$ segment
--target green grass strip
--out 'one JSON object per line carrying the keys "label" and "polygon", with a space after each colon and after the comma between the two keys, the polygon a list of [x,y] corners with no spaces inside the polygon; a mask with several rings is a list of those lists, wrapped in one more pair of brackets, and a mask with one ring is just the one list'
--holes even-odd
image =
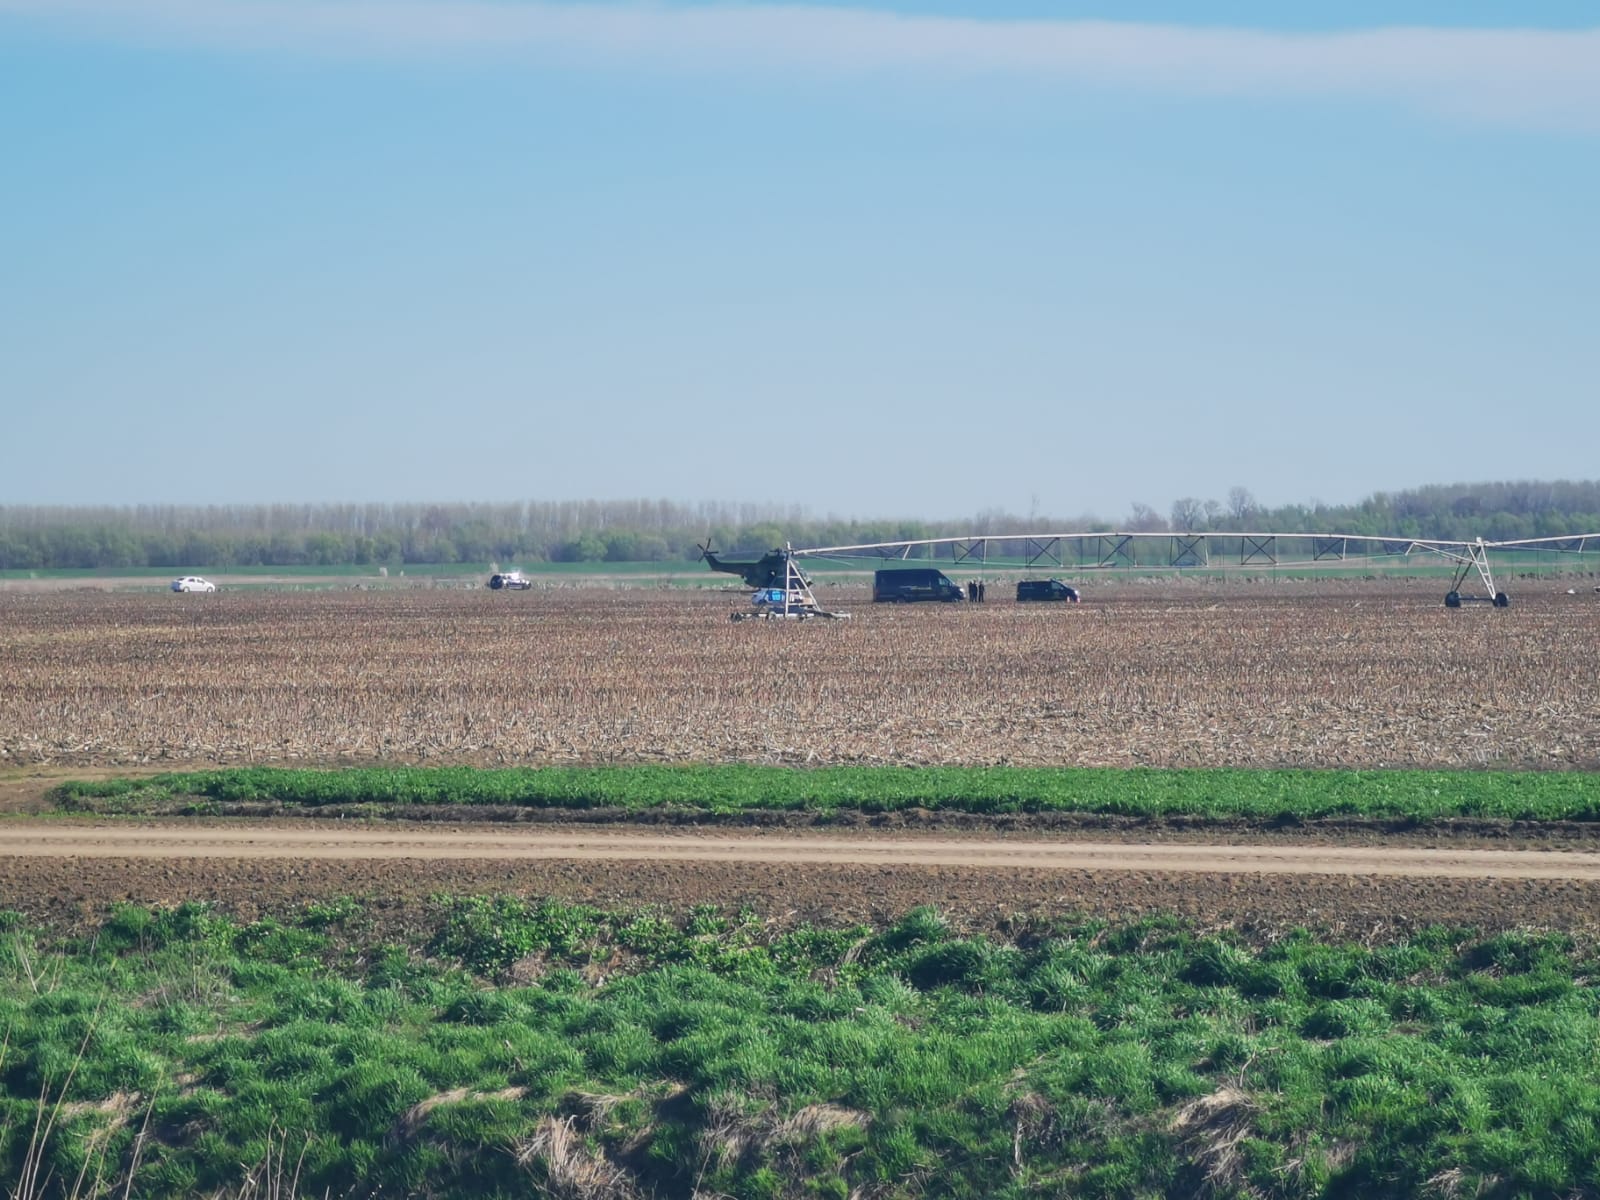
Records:
{"label": "green grass strip", "polygon": [[274,802],[289,806],[372,805],[485,805],[561,809],[683,809],[722,813],[746,811],[893,812],[914,809],[980,814],[1063,812],[1144,817],[1186,816],[1267,820],[1354,817],[1427,820],[1459,818],[1590,821],[1600,817],[1600,775],[1577,773],[1299,770],[1220,770],[842,767],[812,769],[743,765],[488,769],[395,767],[318,770],[244,768],[65,783],[56,794],[64,802],[116,798],[130,811],[143,803],[192,797],[217,802]]}

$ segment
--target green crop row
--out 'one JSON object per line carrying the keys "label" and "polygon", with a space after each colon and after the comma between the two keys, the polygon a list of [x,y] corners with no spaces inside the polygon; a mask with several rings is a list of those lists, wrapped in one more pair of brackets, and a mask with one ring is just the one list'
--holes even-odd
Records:
{"label": "green crop row", "polygon": [[1302,933],[1268,944],[1202,934],[1173,920],[1033,926],[1006,936],[965,936],[925,909],[882,929],[779,926],[705,907],[676,918],[654,909],[616,912],[508,896],[439,899],[426,928],[387,942],[359,902],[315,905],[292,917],[239,924],[206,907],[118,908],[88,933],[70,937],[0,919],[0,1169],[16,1197],[123,1196],[735,1197],[1318,1196],[1570,1196],[1600,1191],[1600,1005],[1593,951],[1535,932],[1483,938],[1441,928],[1379,946],[1332,945]]}
{"label": "green crop row", "polygon": [[1349,817],[1424,821],[1457,818],[1590,821],[1600,817],[1600,776],[1583,773],[1295,770],[1216,770],[842,767],[811,769],[740,765],[499,769],[451,768],[235,769],[65,783],[55,795],[63,808],[135,812],[178,801],[217,805],[265,801],[286,807],[476,805],[561,809],[679,809],[720,814],[753,810],[894,812],[915,809],[967,813],[1070,812],[1152,818],[1177,816],[1272,821]]}

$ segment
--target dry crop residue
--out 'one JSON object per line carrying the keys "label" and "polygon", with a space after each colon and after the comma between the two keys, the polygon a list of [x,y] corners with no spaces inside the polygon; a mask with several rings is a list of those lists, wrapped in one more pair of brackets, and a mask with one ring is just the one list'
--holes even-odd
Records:
{"label": "dry crop residue", "polygon": [[[744,593],[411,591],[172,594],[0,590],[0,762],[24,808],[55,771],[226,763],[719,761],[1268,766],[1593,767],[1600,740],[1600,605],[1530,582],[1508,610],[1443,610],[1437,584],[1178,584],[1096,587],[1082,606],[870,606],[861,592],[824,593],[828,605],[855,610],[850,623],[729,623]],[[874,920],[926,902],[976,922],[1041,911],[1125,916],[1165,910],[1216,923],[1303,924],[1359,932],[1429,921],[1587,928],[1600,910],[1600,884],[1585,878],[1202,871],[1179,861],[1042,868],[1017,861],[891,862],[643,858],[626,863],[603,859],[0,856],[0,892],[7,906],[67,919],[99,913],[108,900],[221,900],[246,915],[336,894],[371,896],[405,914],[437,892],[507,890],[606,904],[748,903],[775,915]]]}
{"label": "dry crop residue", "polygon": [[1532,581],[1509,610],[1444,610],[1437,582],[1183,585],[1172,581],[1094,591],[1084,605],[871,606],[859,592],[824,593],[828,604],[855,610],[849,623],[729,623],[744,593],[407,591],[178,594],[70,592],[0,594],[0,764],[350,761],[503,763],[714,761],[1234,766],[1594,766],[1600,738],[1600,605]]}

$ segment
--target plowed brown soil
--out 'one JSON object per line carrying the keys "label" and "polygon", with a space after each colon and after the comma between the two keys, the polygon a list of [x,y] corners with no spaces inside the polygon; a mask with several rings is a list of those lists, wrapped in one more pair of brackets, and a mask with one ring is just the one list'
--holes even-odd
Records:
{"label": "plowed brown soil", "polygon": [[[79,772],[221,763],[699,761],[1216,765],[1593,767],[1600,752],[1600,604],[1543,583],[1516,594],[1511,610],[1443,610],[1437,582],[1187,585],[1172,582],[1091,590],[1085,605],[874,608],[846,590],[825,600],[856,612],[844,623],[729,623],[743,594],[434,592],[233,594],[0,593],[0,810],[25,813],[64,765]],[[770,914],[853,920],[890,916],[923,902],[979,923],[1044,912],[1122,916],[1169,910],[1213,924],[1299,924],[1357,933],[1434,921],[1589,928],[1600,914],[1600,885],[1587,841],[1546,834],[1547,852],[1483,859],[1473,853],[1506,831],[1435,829],[1394,849],[1381,829],[1315,831],[1252,834],[1246,845],[1203,846],[1227,830],[1159,830],[1163,844],[1139,847],[1140,830],[1077,831],[1106,844],[1091,847],[1017,827],[1004,839],[902,836],[905,830],[730,838],[726,831],[380,828],[331,833],[301,825],[109,826],[72,843],[66,826],[14,816],[0,834],[0,905],[66,920],[95,913],[111,900],[216,899],[245,914],[351,893],[404,909],[437,892],[505,889],[604,903],[749,903]]]}
{"label": "plowed brown soil", "polygon": [[1600,598],[1531,583],[1508,610],[1442,607],[1442,583],[1197,584],[1169,581],[1089,590],[1084,605],[870,605],[858,589],[825,594],[827,604],[852,610],[849,622],[729,622],[729,613],[749,608],[744,592],[490,592],[486,589],[389,592],[0,593],[0,765],[370,761],[504,763],[599,761],[726,761],[1130,765],[1591,767],[1600,762]]}

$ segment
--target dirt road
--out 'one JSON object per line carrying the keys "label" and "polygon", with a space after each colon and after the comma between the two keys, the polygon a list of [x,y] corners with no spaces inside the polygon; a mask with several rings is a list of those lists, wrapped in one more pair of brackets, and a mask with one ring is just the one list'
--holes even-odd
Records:
{"label": "dirt road", "polygon": [[1057,840],[915,838],[862,835],[848,838],[706,834],[651,835],[603,831],[372,829],[239,828],[186,825],[51,825],[0,826],[0,856],[149,859],[436,860],[552,860],[675,863],[765,863],[1056,871],[1151,871],[1217,874],[1382,876],[1600,881],[1600,854],[1565,851],[1363,847],[1113,843]]}
{"label": "dirt road", "polygon": [[190,900],[216,903],[246,919],[269,913],[292,914],[318,898],[353,896],[368,901],[367,912],[398,927],[427,926],[434,896],[480,893],[550,896],[615,910],[653,904],[680,911],[697,904],[748,908],[777,921],[885,922],[925,903],[972,927],[1014,928],[1018,919],[1088,916],[1115,920],[1170,913],[1211,926],[1321,929],[1346,938],[1433,924],[1469,925],[1486,930],[1534,925],[1594,934],[1600,924],[1600,854],[1555,850],[1272,844],[1155,843],[887,835],[780,835],[484,828],[91,825],[0,822],[0,906],[66,926],[94,926],[117,901],[164,906]]}

